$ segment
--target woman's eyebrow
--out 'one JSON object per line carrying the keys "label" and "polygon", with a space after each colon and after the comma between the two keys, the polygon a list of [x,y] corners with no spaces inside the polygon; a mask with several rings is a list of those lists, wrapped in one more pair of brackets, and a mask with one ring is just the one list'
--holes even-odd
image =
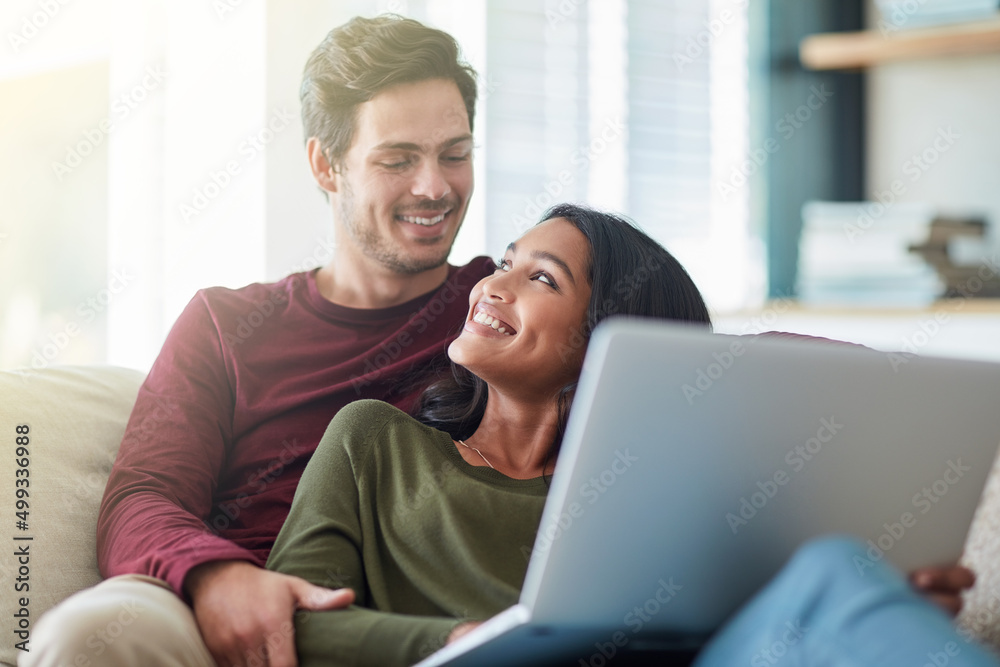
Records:
{"label": "woman's eyebrow", "polygon": [[[575,278],[568,264],[562,259],[556,255],[546,251],[534,250],[529,254],[536,259],[542,259],[550,261],[556,264],[567,276],[573,285],[576,286]],[[507,252],[516,252],[516,243],[512,242],[507,246]]]}

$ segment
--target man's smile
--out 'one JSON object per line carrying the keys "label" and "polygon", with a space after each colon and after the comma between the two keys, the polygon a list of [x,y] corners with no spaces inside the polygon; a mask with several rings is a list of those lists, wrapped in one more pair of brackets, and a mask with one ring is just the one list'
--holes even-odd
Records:
{"label": "man's smile", "polygon": [[423,226],[432,226],[442,221],[451,210],[432,216],[400,215],[396,218],[409,223],[417,224]]}

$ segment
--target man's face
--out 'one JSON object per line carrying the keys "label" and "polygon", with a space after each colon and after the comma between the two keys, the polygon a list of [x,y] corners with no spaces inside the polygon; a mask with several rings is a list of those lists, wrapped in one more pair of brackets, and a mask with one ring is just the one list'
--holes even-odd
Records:
{"label": "man's face", "polygon": [[387,88],[358,108],[353,143],[343,158],[338,175],[335,211],[338,228],[338,246],[363,262],[373,262],[396,273],[415,274],[438,267],[445,263],[457,232],[465,215],[474,184],[472,164],[472,138],[466,108],[455,82],[443,79],[431,79]]}

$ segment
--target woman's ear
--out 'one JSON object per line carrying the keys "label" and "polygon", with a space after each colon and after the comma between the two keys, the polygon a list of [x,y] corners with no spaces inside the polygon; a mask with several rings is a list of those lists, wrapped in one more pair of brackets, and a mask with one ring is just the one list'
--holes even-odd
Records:
{"label": "woman's ear", "polygon": [[310,137],[307,142],[307,155],[313,175],[320,188],[327,192],[334,193],[338,191],[337,182],[337,173],[330,164],[324,152],[320,140],[316,137]]}

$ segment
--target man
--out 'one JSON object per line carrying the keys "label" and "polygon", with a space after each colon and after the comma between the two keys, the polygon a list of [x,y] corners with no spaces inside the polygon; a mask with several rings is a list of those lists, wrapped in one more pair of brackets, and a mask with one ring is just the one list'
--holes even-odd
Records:
{"label": "man", "polygon": [[[473,192],[472,129],[476,98],[475,72],[458,59],[457,43],[447,34],[403,18],[355,19],[330,33],[309,58],[300,94],[307,153],[315,180],[330,200],[337,242],[330,265],[271,284],[201,290],[180,315],[141,389],[103,499],[98,527],[99,564],[108,581],[63,603],[36,627],[29,664],[253,665],[290,666],[296,663],[291,621],[295,609],[332,609],[351,603],[351,591],[336,592],[261,569],[289,508],[300,474],[331,418],[342,405],[359,398],[380,398],[407,409],[423,385],[414,377],[442,355],[464,319],[470,287],[495,267],[484,257],[458,269],[445,263]],[[122,630],[108,642],[95,633],[111,622]],[[333,569],[329,587],[341,586]]]}

